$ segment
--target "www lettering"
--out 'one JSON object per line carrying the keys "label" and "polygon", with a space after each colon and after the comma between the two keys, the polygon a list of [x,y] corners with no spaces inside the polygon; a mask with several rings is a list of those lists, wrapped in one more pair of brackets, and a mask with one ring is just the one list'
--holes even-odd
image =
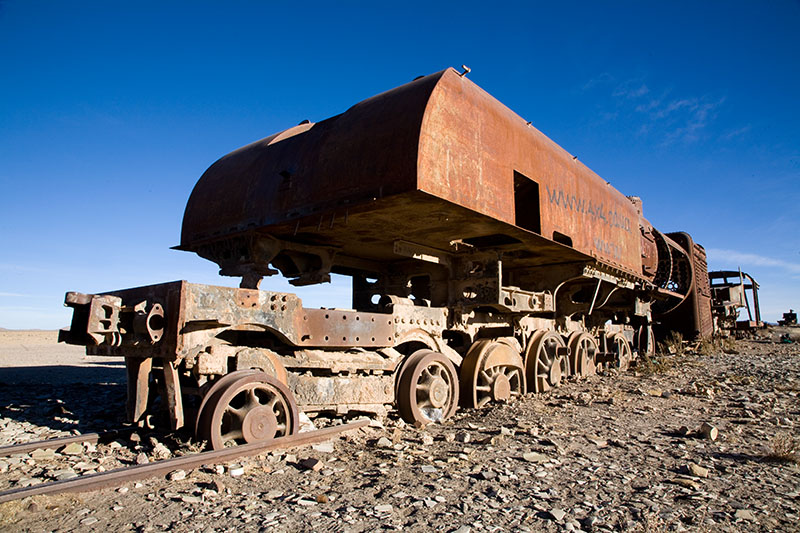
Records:
{"label": "www lettering", "polygon": [[631,223],[629,218],[619,213],[615,210],[606,211],[603,204],[592,203],[591,199],[580,198],[574,195],[565,194],[563,190],[559,189],[551,189],[545,184],[547,198],[548,198],[551,205],[555,205],[565,209],[586,215],[597,220],[601,220],[613,227],[622,229],[627,232],[630,232]]}
{"label": "www lettering", "polygon": [[595,248],[598,252],[607,256],[610,256],[616,259],[621,259],[622,255],[622,250],[620,246],[616,244],[608,242],[598,238],[593,238],[594,242]]}

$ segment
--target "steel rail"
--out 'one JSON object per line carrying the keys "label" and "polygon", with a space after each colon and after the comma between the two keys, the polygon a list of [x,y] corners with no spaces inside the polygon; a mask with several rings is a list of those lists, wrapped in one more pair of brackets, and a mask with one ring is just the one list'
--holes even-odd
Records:
{"label": "steel rail", "polygon": [[112,439],[125,434],[132,432],[140,428],[131,427],[99,433],[90,433],[79,435],[50,439],[0,447],[0,457],[5,457],[19,453],[26,453],[38,449],[51,449],[56,448],[73,443],[81,443],[86,442],[94,444],[105,440]]}
{"label": "steel rail", "polygon": [[191,468],[258,454],[267,451],[311,444],[325,440],[337,434],[367,426],[369,420],[361,420],[355,422],[292,435],[262,442],[256,442],[218,450],[213,450],[140,465],[119,468],[107,472],[92,474],[80,477],[27,487],[13,489],[0,492],[0,503],[37,495],[67,492],[85,492],[118,485],[122,483],[166,474],[176,469]]}

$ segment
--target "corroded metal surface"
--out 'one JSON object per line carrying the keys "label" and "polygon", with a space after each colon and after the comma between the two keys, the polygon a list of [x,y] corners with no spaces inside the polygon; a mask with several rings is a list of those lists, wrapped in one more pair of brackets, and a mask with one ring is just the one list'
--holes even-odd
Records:
{"label": "corroded metal surface", "polygon": [[[218,264],[221,275],[242,278],[237,288],[174,282],[92,295],[68,292],[65,304],[73,308],[73,324],[59,339],[87,346],[87,353],[125,356],[129,379],[129,418],[138,423],[148,422],[156,405],[165,406],[173,428],[182,427],[187,416],[208,434],[236,390],[260,371],[286,389],[301,408],[310,411],[365,411],[381,413],[394,403],[408,422],[442,421],[454,412],[459,394],[473,407],[555,387],[568,375],[589,376],[606,363],[623,369],[637,352],[653,353],[653,331],[708,335],[713,327],[704,249],[684,233],[661,233],[645,219],[641,198],[626,196],[460,73],[448,68],[360,102],[341,114],[317,123],[305,122],[230,153],[214,163],[198,181],[185,208],[180,247]],[[307,309],[295,294],[259,290],[263,277],[278,274],[297,286],[329,282],[333,273],[352,278],[352,309]],[[255,405],[252,417],[252,435],[278,427],[274,416]]]}
{"label": "corroded metal surface", "polygon": [[460,370],[461,391],[460,395],[463,405],[474,408],[483,407],[491,402],[507,402],[526,393],[525,370],[519,343],[513,338],[482,339],[475,342],[466,355]]}
{"label": "corroded metal surface", "polygon": [[406,422],[422,425],[446,420],[455,412],[458,406],[459,391],[458,386],[458,376],[455,369],[450,361],[440,353],[427,350],[419,350],[410,356],[408,363],[403,368],[403,372],[399,377],[397,402],[399,411]]}
{"label": "corroded metal surface", "polygon": [[286,386],[268,374],[258,371],[238,373],[235,379],[230,379],[214,393],[201,409],[198,418],[198,433],[204,440],[208,441],[213,449],[219,450],[231,445],[247,444],[289,436],[297,432],[299,428],[299,411],[293,396]]}
{"label": "corroded metal surface", "polygon": [[669,233],[666,237],[675,243],[670,253],[672,259],[670,281],[664,284],[660,291],[666,294],[674,293],[671,299],[662,303],[665,307],[657,306],[655,313],[660,320],[660,326],[662,330],[678,331],[688,338],[710,336],[714,330],[711,308],[711,292],[709,284],[705,249],[694,242],[688,234],[683,232]]}
{"label": "corroded metal surface", "polygon": [[[418,177],[420,190],[498,220],[524,228],[588,254],[595,252],[599,258],[621,264],[631,270],[639,270],[640,256],[638,229],[639,218],[635,208],[629,200],[571,155],[468,79],[450,69],[445,71],[429,99],[421,132]],[[532,211],[539,211],[539,221],[521,222],[522,216]],[[539,194],[523,192],[534,183]]]}
{"label": "corroded metal surface", "polygon": [[[761,328],[764,324],[761,319],[760,306],[758,295],[759,284],[748,273],[740,271],[719,271],[709,272],[709,277],[712,311],[718,326],[725,330]],[[747,312],[748,320],[737,321],[739,311],[744,308]],[[786,314],[784,314],[784,323],[787,323]]]}
{"label": "corroded metal surface", "polygon": [[299,404],[303,405],[304,411],[314,411],[330,409],[330,406],[347,405],[352,407],[361,406],[364,411],[372,411],[375,405],[391,405],[394,401],[394,380],[392,375],[314,376],[290,374],[289,383]]}
{"label": "corroded metal surface", "polygon": [[553,330],[541,330],[534,333],[528,345],[524,360],[526,372],[526,381],[530,390],[534,392],[545,392],[558,385],[569,375],[568,349],[562,337]]}
{"label": "corroded metal surface", "polygon": [[449,253],[454,242],[483,246],[516,244],[537,250],[537,255],[514,259],[520,266],[596,258],[642,276],[640,224],[646,225],[638,206],[467,78],[448,68],[362,102],[340,115],[321,122],[299,126],[247,146],[218,160],[197,183],[185,211],[180,249],[191,250],[219,264],[224,275],[265,275],[274,271],[267,265],[278,257],[276,268],[291,278],[322,279],[330,269],[345,265],[353,258],[381,261],[402,255],[394,239],[400,233],[409,244]]}
{"label": "corroded metal surface", "polygon": [[[235,329],[240,328],[270,332],[293,346],[326,347],[384,347],[393,344],[394,332],[392,317],[385,314],[359,312],[347,310],[305,309],[297,296],[292,294],[194,284],[181,281],[98,295],[79,294],[79,299],[87,304],[94,314],[94,309],[103,309],[102,313],[111,316],[104,323],[102,333],[95,327],[97,321],[91,313],[82,324],[73,323],[72,328],[61,335],[71,338],[81,338],[75,331],[93,332],[98,338],[91,337],[98,353],[119,354],[140,350],[148,355],[161,355],[169,358],[182,357],[204,345],[210,335],[215,336],[222,329]],[[163,306],[171,310],[161,324],[158,340],[145,342],[137,335],[131,334],[119,316],[124,315],[123,310],[134,305],[159,309],[163,317]]]}
{"label": "corroded metal surface", "polygon": [[567,346],[569,350],[570,374],[581,377],[587,377],[596,374],[596,354],[598,351],[597,343],[591,335],[585,332],[575,331],[569,337],[567,341]]}

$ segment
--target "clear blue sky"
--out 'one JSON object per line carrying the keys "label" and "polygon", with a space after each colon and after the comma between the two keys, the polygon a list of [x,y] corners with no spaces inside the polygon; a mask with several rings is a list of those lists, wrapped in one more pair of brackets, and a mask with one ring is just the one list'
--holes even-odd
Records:
{"label": "clear blue sky", "polygon": [[[369,96],[449,66],[470,65],[470,78],[627,194],[642,196],[646,216],[662,231],[686,230],[707,248],[712,268],[744,268],[760,282],[764,317],[773,321],[790,307],[800,308],[800,9],[797,1],[745,2],[454,2],[394,3],[384,8],[377,2],[301,2],[276,8],[269,2],[49,2],[0,0],[0,328],[55,328],[67,325],[71,313],[62,307],[64,291],[98,292],[177,279],[235,285],[235,279],[218,277],[216,266],[189,253],[168,250],[178,243],[183,208],[194,183],[212,162],[233,149],[305,120],[322,120]],[[342,281],[300,292],[307,306],[350,305]],[[278,280],[268,279],[263,287],[296,291]]]}

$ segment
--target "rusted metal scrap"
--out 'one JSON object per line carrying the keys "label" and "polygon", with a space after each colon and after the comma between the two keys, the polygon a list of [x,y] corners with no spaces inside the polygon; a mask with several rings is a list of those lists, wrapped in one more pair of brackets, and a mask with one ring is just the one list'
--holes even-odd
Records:
{"label": "rusted metal scrap", "polygon": [[797,313],[791,308],[788,313],[783,313],[783,319],[778,321],[778,326],[795,326],[798,324],[797,319]]}
{"label": "rusted metal scrap", "polygon": [[[725,331],[742,330],[753,330],[764,326],[761,316],[758,294],[759,284],[748,274],[739,270],[737,271],[715,271],[709,272],[710,287],[712,292],[712,310],[718,329]],[[737,320],[741,308],[746,309],[748,320]]]}
{"label": "rusted metal scrap", "polygon": [[[272,438],[294,430],[294,410],[381,413],[396,407],[407,421],[420,424],[447,419],[460,404],[478,407],[557,387],[566,377],[585,377],[611,366],[624,370],[637,355],[654,351],[654,330],[681,329],[686,335],[707,334],[712,326],[704,250],[685,233],[660,233],[644,218],[641,199],[623,194],[459,72],[448,68],[360,102],[341,114],[316,123],[305,122],[230,153],[213,164],[198,181],[185,208],[179,248],[217,263],[221,275],[241,278],[238,290],[179,281],[97,294],[67,293],[66,304],[74,309],[72,326],[61,335],[63,341],[87,346],[87,353],[124,356],[128,370],[128,417],[139,424],[158,419],[152,399],[158,393],[172,428],[186,426],[220,446]],[[296,286],[328,282],[332,272],[352,278],[352,309],[307,309],[296,295],[259,290],[262,278],[280,273]]]}

